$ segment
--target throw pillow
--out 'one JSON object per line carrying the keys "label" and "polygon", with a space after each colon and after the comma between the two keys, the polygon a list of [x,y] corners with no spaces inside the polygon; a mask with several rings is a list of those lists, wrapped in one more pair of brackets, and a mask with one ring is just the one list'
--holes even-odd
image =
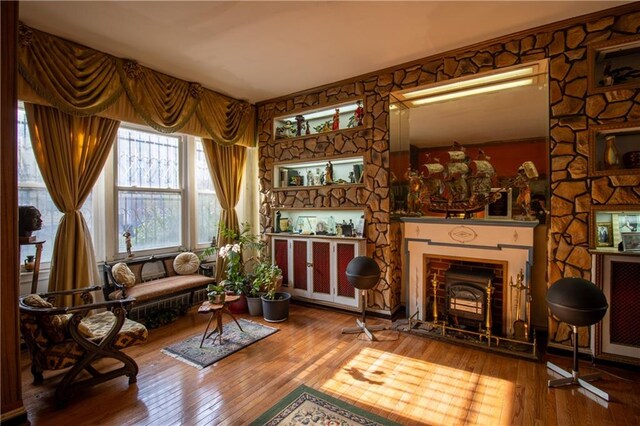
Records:
{"label": "throw pillow", "polygon": [[120,262],[112,266],[112,273],[113,277],[117,282],[125,287],[129,288],[133,287],[136,283],[136,279],[135,275],[129,268],[127,264],[123,262]]}
{"label": "throw pillow", "polygon": [[174,260],[173,264],[173,268],[176,273],[180,275],[184,275],[193,274],[197,272],[200,264],[200,260],[197,255],[191,252],[185,252],[178,255]]}

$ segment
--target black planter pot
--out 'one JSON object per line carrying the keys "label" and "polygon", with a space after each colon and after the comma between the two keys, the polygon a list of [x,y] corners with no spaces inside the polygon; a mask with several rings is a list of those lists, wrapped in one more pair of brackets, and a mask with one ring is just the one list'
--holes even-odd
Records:
{"label": "black planter pot", "polygon": [[259,316],[263,314],[262,304],[262,300],[260,296],[253,297],[247,296],[247,302],[249,314],[252,316]]}
{"label": "black planter pot", "polygon": [[281,322],[288,319],[289,309],[290,294],[282,292],[275,292],[275,300],[268,299],[264,296],[262,296],[262,307],[264,320],[268,322]]}

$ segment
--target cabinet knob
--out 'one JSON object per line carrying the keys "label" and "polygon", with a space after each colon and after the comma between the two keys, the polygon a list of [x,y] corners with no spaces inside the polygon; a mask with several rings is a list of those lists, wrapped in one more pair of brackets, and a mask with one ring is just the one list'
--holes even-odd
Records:
{"label": "cabinet knob", "polygon": [[313,263],[308,262],[307,265],[308,268],[312,268],[313,267]]}

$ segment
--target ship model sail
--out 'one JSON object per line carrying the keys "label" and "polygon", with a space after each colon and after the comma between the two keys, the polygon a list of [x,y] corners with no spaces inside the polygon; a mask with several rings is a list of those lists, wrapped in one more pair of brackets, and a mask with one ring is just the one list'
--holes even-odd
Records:
{"label": "ship model sail", "polygon": [[431,159],[427,156],[427,163],[423,165],[424,173],[419,173],[411,170],[407,173],[410,183],[410,190],[409,197],[413,197],[413,202],[409,204],[409,210],[424,206],[432,212],[445,213],[447,217],[463,215],[467,219],[473,213],[484,210],[486,205],[494,202],[501,197],[502,189],[528,187],[528,182],[538,177],[538,173],[533,162],[527,161],[521,165],[516,176],[508,181],[501,189],[495,192],[493,183],[496,173],[489,157],[480,149],[476,159],[469,158],[463,146],[456,142],[448,152],[448,160],[445,164],[441,164],[438,158]]}

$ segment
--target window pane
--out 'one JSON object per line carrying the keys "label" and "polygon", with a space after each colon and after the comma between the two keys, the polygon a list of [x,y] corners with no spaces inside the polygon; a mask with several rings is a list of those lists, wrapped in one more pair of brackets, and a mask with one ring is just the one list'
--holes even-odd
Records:
{"label": "window pane", "polygon": [[181,207],[181,195],[174,193],[156,193],[133,191],[120,191],[118,196],[119,214],[119,252],[126,252],[125,242],[122,234],[127,230],[131,233],[132,251],[167,247],[176,247],[181,245],[182,216]]}
{"label": "window pane", "polygon": [[201,141],[197,138],[196,145],[196,176],[197,198],[197,209],[196,213],[197,229],[197,240],[198,244],[210,244],[214,236],[217,236],[221,207],[214,189],[213,183],[208,168]]}
{"label": "window pane", "polygon": [[176,137],[139,131],[120,127],[118,134],[118,185],[129,187],[162,188],[180,189],[179,145],[180,138]]}

